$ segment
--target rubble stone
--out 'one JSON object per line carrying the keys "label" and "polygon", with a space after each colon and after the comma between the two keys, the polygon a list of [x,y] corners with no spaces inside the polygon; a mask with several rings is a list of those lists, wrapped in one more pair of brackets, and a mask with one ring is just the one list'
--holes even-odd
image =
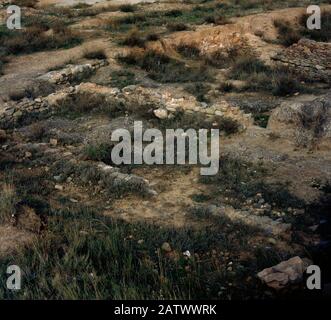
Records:
{"label": "rubble stone", "polygon": [[324,81],[322,82],[331,83],[331,43],[318,42],[307,39],[301,39],[298,43],[294,44],[288,48],[277,53],[273,58],[276,61],[289,67],[294,72],[299,75],[305,80]]}

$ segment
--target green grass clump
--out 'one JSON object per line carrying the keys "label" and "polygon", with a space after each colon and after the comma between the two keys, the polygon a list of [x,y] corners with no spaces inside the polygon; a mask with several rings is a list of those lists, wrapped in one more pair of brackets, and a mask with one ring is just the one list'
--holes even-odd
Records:
{"label": "green grass clump", "polygon": [[62,101],[59,109],[59,113],[63,115],[67,115],[71,117],[78,117],[84,114],[99,110],[99,111],[107,109],[108,105],[106,101],[104,96],[96,94],[84,93],[68,97],[63,101]]}
{"label": "green grass clump", "polygon": [[211,118],[207,118],[204,114],[197,112],[193,114],[187,114],[181,111],[175,113],[173,118],[169,119],[164,119],[161,121],[154,119],[157,123],[156,124],[162,129],[181,129],[186,130],[191,128],[196,130],[203,129],[207,129],[209,130],[213,128],[224,132],[228,135],[233,134],[238,132],[240,126],[238,122],[230,118],[220,116],[216,116]]}
{"label": "green grass clump", "polygon": [[85,52],[83,57],[87,59],[97,59],[102,60],[107,59],[107,57],[104,50],[102,49],[96,49],[94,50],[93,50]]}
{"label": "green grass clump", "polygon": [[181,61],[176,60],[162,53],[153,50],[137,51],[133,50],[125,56],[118,57],[120,62],[132,65],[138,66],[144,70],[148,72],[148,74],[152,79],[162,83],[175,82],[202,81],[205,81],[211,79],[211,76],[207,69],[202,67],[188,67]]}
{"label": "green grass clump", "polygon": [[176,51],[182,55],[184,57],[192,59],[195,59],[200,57],[200,49],[194,44],[180,44],[180,45],[176,47]]}
{"label": "green grass clump", "polygon": [[49,28],[39,22],[22,30],[16,30],[0,31],[0,39],[2,43],[2,51],[8,55],[15,55],[25,53],[29,53],[46,50],[50,50],[62,48],[68,48],[77,45],[81,42],[81,38],[67,27],[59,22],[51,26],[52,30],[49,34],[45,33]]}
{"label": "green grass clump", "polygon": [[232,79],[241,80],[245,80],[250,76],[253,74],[262,73],[268,73],[271,71],[269,67],[265,65],[262,61],[252,56],[242,56],[235,60],[233,65],[232,68],[231,75],[230,75]]}
{"label": "green grass clump", "polygon": [[84,150],[84,153],[86,157],[90,160],[97,161],[101,161],[106,162],[110,160],[111,158],[111,148],[109,145],[105,144],[102,144],[98,145],[87,145]]}
{"label": "green grass clump", "polygon": [[210,85],[204,83],[198,82],[196,83],[190,84],[186,86],[185,90],[195,96],[198,101],[204,102],[208,102],[208,98],[206,98],[206,94],[208,93],[211,88]]}
{"label": "green grass clump", "polygon": [[210,195],[205,195],[207,194],[198,193],[200,194],[195,194],[191,196],[192,200],[199,203],[208,201],[209,200],[212,198]]}
{"label": "green grass clump", "polygon": [[295,43],[296,43],[300,40],[301,36],[301,35],[300,31],[296,29],[287,21],[285,21],[281,19],[278,19],[274,21],[274,25],[277,29],[279,34],[279,38],[278,38],[281,43],[282,44],[286,46],[290,46]]}
{"label": "green grass clump", "polygon": [[259,126],[265,128],[267,127],[269,119],[270,116],[267,114],[260,113],[256,113],[255,115],[254,113],[254,123]]}
{"label": "green grass clump", "polygon": [[15,206],[17,202],[17,198],[16,191],[13,185],[11,184],[6,183],[2,185],[2,189],[0,195],[0,223],[10,222],[9,221],[11,217],[15,212]]}
{"label": "green grass clump", "polygon": [[123,4],[125,5],[121,5],[119,8],[120,11],[125,12],[135,12],[137,8],[133,5],[129,4]]}
{"label": "green grass clump", "polygon": [[134,85],[138,83],[135,78],[135,74],[133,72],[123,69],[125,70],[121,70],[113,71],[111,74],[111,85],[115,87],[121,88],[121,89],[125,87],[130,85]]}
{"label": "green grass clump", "polygon": [[22,7],[26,7],[35,8],[36,4],[37,6],[38,0],[13,0],[11,3],[18,6]]}
{"label": "green grass clump", "polygon": [[182,23],[170,23],[167,25],[167,29],[172,32],[175,32],[188,30],[188,26],[186,24]]}
{"label": "green grass clump", "polygon": [[312,90],[307,86],[299,81],[297,75],[286,67],[274,66],[271,67],[266,65],[256,57],[252,56],[242,57],[235,61],[232,65],[229,77],[233,79],[243,80],[246,81],[246,86],[244,86],[244,90],[259,91],[266,91],[271,93],[276,96],[287,96],[298,92],[303,93],[308,93]]}
{"label": "green grass clump", "polygon": [[145,47],[145,41],[146,41],[140,33],[138,29],[136,28],[134,28],[127,33],[124,38],[121,42],[122,45],[124,45],[133,47],[137,46],[138,47]]}
{"label": "green grass clump", "polygon": [[231,23],[230,20],[223,16],[217,16],[213,15],[211,16],[207,16],[205,19],[206,22],[209,23],[215,24],[218,25],[223,25]]}

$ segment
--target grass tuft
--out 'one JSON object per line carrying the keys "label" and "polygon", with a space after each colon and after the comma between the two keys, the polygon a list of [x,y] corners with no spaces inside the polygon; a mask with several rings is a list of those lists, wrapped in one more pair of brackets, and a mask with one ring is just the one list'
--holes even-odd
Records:
{"label": "grass tuft", "polygon": [[91,50],[84,53],[83,57],[87,59],[96,59],[103,60],[107,59],[107,57],[104,50],[102,49],[94,49],[96,50]]}
{"label": "grass tuft", "polygon": [[0,223],[4,223],[10,221],[11,216],[15,213],[15,206],[17,202],[17,197],[14,185],[12,184],[4,183],[0,194]]}
{"label": "grass tuft", "polygon": [[211,79],[211,75],[206,67],[200,66],[190,67],[181,61],[176,60],[160,52],[150,49],[148,50],[133,50],[128,54],[124,56],[119,56],[118,58],[120,62],[138,66],[147,72],[152,79],[162,83],[174,82],[204,81]]}

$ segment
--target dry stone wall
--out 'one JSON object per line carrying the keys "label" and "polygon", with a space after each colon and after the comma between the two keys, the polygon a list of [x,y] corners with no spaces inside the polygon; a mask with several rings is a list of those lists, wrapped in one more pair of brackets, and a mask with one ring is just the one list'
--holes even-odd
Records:
{"label": "dry stone wall", "polygon": [[81,83],[80,85],[67,87],[45,97],[41,97],[31,100],[26,98],[17,103],[7,104],[0,112],[0,128],[9,128],[22,123],[28,123],[30,118],[37,118],[46,115],[50,115],[58,109],[66,98],[79,94],[97,95],[102,96],[111,104],[120,103],[124,106],[132,106],[133,108],[141,106],[152,108],[155,117],[162,119],[170,118],[180,111],[188,114],[199,113],[211,118],[216,116],[229,118],[238,121],[241,130],[245,130],[245,128],[253,123],[252,118],[250,114],[245,114],[240,108],[230,105],[226,100],[212,105],[208,105],[202,102],[198,102],[195,97],[161,87],[155,88],[148,88],[140,86],[129,86],[122,89],[100,86],[93,83]]}
{"label": "dry stone wall", "polygon": [[287,66],[296,73],[300,75],[305,80],[310,80],[331,83],[331,43],[324,43],[302,38],[298,43],[294,44],[288,48],[277,53],[273,58],[276,61]]}

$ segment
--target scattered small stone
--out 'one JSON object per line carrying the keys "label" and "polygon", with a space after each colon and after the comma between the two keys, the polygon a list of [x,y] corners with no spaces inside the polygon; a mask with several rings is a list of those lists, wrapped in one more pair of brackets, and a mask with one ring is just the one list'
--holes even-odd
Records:
{"label": "scattered small stone", "polygon": [[55,188],[56,190],[63,191],[64,187],[61,185],[56,184],[54,188]]}
{"label": "scattered small stone", "polygon": [[274,245],[277,243],[276,239],[272,238],[268,238],[268,243]]}
{"label": "scattered small stone", "polygon": [[183,252],[183,255],[189,257],[191,257],[191,254],[189,250],[185,250],[187,251]]}
{"label": "scattered small stone", "polygon": [[262,205],[263,204],[265,203],[265,200],[262,198],[258,200],[258,203]]}
{"label": "scattered small stone", "polygon": [[161,247],[162,250],[166,252],[171,252],[172,250],[172,249],[169,243],[168,242],[164,242]]}
{"label": "scattered small stone", "polygon": [[68,151],[66,152],[64,152],[63,155],[65,157],[72,156],[72,153]]}
{"label": "scattered small stone", "polygon": [[310,230],[314,232],[318,229],[319,225],[314,225],[308,228],[310,229]]}
{"label": "scattered small stone", "polygon": [[267,211],[271,211],[272,208],[270,204],[266,203],[264,206],[264,209]]}
{"label": "scattered small stone", "polygon": [[61,175],[58,175],[53,177],[55,181],[60,182],[62,179]]}
{"label": "scattered small stone", "polygon": [[160,108],[153,111],[153,112],[156,117],[160,119],[166,119],[168,116],[168,111],[166,109],[162,109]]}
{"label": "scattered small stone", "polygon": [[57,139],[51,138],[49,141],[49,143],[53,146],[57,146],[58,142]]}

